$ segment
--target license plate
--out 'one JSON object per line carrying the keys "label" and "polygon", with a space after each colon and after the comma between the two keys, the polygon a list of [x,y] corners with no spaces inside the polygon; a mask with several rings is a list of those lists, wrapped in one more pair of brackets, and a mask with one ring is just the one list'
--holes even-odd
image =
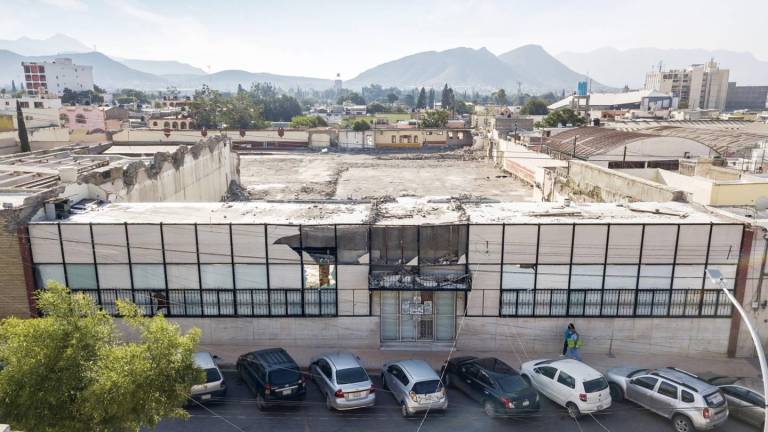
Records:
{"label": "license plate", "polygon": [[287,395],[291,394],[293,390],[291,389],[287,389],[285,390],[281,390],[281,394],[283,395]]}
{"label": "license plate", "polygon": [[530,404],[531,403],[527,400],[525,400],[522,402],[522,406],[525,407],[529,406]]}
{"label": "license plate", "polygon": [[364,392],[360,391],[361,392],[352,392],[347,394],[349,400],[350,399],[356,399],[360,398],[364,396]]}
{"label": "license plate", "polygon": [[209,394],[205,394],[201,396],[202,401],[203,400],[207,400],[211,399],[211,395]]}

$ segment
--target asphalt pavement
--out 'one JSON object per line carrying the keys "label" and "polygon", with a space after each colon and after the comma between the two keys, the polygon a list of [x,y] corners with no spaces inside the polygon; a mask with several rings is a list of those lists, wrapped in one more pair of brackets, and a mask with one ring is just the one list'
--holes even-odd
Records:
{"label": "asphalt pavement", "polygon": [[[191,406],[188,410],[191,417],[187,420],[167,420],[158,425],[157,432],[195,432],[278,431],[283,432],[302,431],[354,432],[367,431],[419,431],[423,432],[474,431],[513,431],[638,432],[673,431],[670,421],[629,402],[614,403],[612,407],[603,414],[583,417],[576,421],[568,417],[564,409],[542,397],[541,408],[538,414],[524,418],[490,418],[485,415],[480,404],[470,399],[459,390],[451,387],[448,392],[449,406],[446,412],[430,412],[426,417],[422,414],[409,418],[403,418],[397,405],[391,395],[381,389],[378,376],[373,377],[377,392],[376,406],[372,408],[341,412],[327,410],[323,399],[315,384],[309,381],[307,399],[292,406],[267,408],[264,412],[257,410],[254,397],[233,371],[224,371],[228,386],[228,393],[224,400],[211,402],[203,406]],[[730,418],[726,423],[716,430],[731,432],[755,432],[755,428]]]}

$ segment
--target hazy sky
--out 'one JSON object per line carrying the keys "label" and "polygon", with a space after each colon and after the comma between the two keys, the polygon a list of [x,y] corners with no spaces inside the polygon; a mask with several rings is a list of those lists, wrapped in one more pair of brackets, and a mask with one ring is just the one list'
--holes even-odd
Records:
{"label": "hazy sky", "polygon": [[109,55],[130,58],[183,61],[207,70],[237,69],[330,78],[338,72],[347,80],[371,66],[417,52],[465,46],[476,48],[485,47],[498,54],[528,43],[540,44],[553,55],[563,51],[586,51],[605,46],[612,46],[622,49],[638,47],[726,49],[751,52],[761,60],[768,60],[765,30],[768,19],[768,0],[629,1],[615,0],[531,0],[390,0],[386,1],[346,0],[307,1],[303,0],[2,0],[5,6],[0,14],[0,39],[14,39],[22,36],[44,38],[56,33],[67,34]]}

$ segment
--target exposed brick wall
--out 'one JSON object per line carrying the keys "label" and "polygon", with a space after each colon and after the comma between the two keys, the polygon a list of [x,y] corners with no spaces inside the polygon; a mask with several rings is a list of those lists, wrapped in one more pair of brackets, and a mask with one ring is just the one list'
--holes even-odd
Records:
{"label": "exposed brick wall", "polygon": [[31,270],[28,263],[24,262],[18,231],[9,225],[9,216],[8,211],[1,211],[0,216],[0,318],[11,316],[26,317],[31,316],[30,304],[25,273]]}

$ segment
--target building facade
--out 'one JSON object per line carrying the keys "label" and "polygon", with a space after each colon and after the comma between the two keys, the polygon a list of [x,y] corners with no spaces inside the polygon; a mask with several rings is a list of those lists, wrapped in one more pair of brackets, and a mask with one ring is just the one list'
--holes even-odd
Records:
{"label": "building facade", "polygon": [[729,82],[725,109],[726,111],[743,110],[749,110],[764,111],[768,106],[768,86],[738,86],[736,82]]}
{"label": "building facade", "polygon": [[[112,314],[117,298],[135,301],[146,314],[162,313],[185,324],[202,326],[207,343],[272,343],[360,348],[415,343],[454,344],[463,349],[507,350],[516,330],[532,345],[558,344],[559,330],[552,336],[538,334],[574,321],[589,335],[592,349],[604,348],[617,331],[624,347],[653,340],[658,344],[680,343],[680,348],[668,347],[667,351],[725,353],[730,343],[731,305],[718,286],[707,281],[703,270],[715,267],[724,273],[730,289],[743,290],[744,271],[738,265],[750,255],[743,240],[744,226],[708,216],[680,203],[637,204],[635,210],[610,204],[582,205],[558,217],[554,206],[514,203],[466,207],[462,210],[470,220],[461,222],[447,204],[435,218],[391,218],[371,223],[368,204],[305,204],[252,202],[233,204],[113,204],[97,212],[74,215],[65,221],[32,223],[28,230],[35,280],[29,283],[39,289],[52,279],[90,296]],[[407,210],[394,203],[378,210],[390,215]],[[314,223],[305,218],[322,206]],[[647,352],[661,352],[657,345]]]}
{"label": "building facade", "polygon": [[24,70],[25,82],[25,87],[29,95],[52,94],[61,96],[66,88],[76,92],[93,90],[94,86],[93,67],[89,65],[75,65],[70,58],[58,58],[52,61],[36,62],[22,62],[22,66]]}
{"label": "building facade", "polygon": [[647,72],[644,86],[645,90],[655,90],[665,93],[671,93],[678,101],[676,107],[696,109],[711,109],[724,110],[728,91],[728,83],[729,69],[720,69],[717,63],[711,61],[705,64],[692,65],[684,69],[662,70]]}

